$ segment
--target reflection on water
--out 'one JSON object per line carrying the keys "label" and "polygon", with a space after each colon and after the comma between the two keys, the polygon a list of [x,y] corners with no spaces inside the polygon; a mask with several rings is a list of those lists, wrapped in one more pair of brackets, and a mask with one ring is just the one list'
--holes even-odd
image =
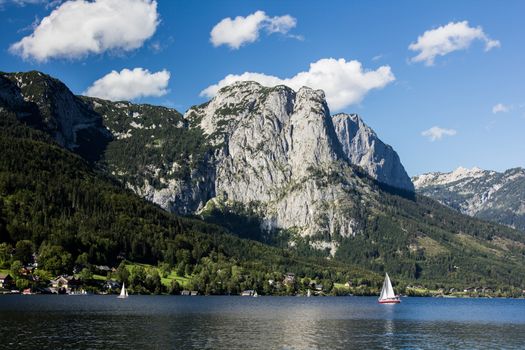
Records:
{"label": "reflection on water", "polygon": [[159,297],[133,296],[126,300],[118,300],[113,297],[95,296],[2,296],[0,300],[0,347],[53,349],[58,348],[114,348],[138,348],[248,349],[400,349],[435,349],[450,348],[473,349],[522,348],[525,343],[525,300],[454,299],[408,298],[399,305],[378,305],[375,298],[340,297],[336,298],[262,297],[258,298],[224,297]]}

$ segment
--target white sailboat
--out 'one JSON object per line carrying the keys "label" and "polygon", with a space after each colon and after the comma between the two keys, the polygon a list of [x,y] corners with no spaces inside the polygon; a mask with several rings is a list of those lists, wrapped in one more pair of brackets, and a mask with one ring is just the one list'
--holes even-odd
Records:
{"label": "white sailboat", "polygon": [[253,297],[258,297],[258,294],[256,290],[255,290],[253,294]]}
{"label": "white sailboat", "polygon": [[125,285],[123,282],[120,294],[117,298],[124,299],[124,298],[128,298],[128,293],[125,287]]}
{"label": "white sailboat", "polygon": [[307,297],[311,297],[311,291],[309,288],[307,291]]}
{"label": "white sailboat", "polygon": [[400,299],[399,297],[395,295],[390,279],[387,273],[386,274],[385,279],[382,288],[381,293],[379,297],[378,302],[382,304],[393,304],[400,303]]}

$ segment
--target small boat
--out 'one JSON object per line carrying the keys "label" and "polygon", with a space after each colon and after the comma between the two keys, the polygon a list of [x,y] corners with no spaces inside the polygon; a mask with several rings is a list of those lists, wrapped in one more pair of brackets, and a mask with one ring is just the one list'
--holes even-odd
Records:
{"label": "small boat", "polygon": [[307,291],[307,297],[311,297],[311,291],[309,288]]}
{"label": "small boat", "polygon": [[71,296],[83,296],[88,295],[87,291],[83,289],[80,290],[74,291],[72,291],[68,294]]}
{"label": "small boat", "polygon": [[125,284],[123,283],[120,294],[117,298],[122,299],[128,298],[128,293],[125,287]]}
{"label": "small boat", "polygon": [[378,302],[382,304],[396,304],[401,302],[399,296],[396,296],[393,289],[390,279],[387,273],[386,274],[385,279],[382,288],[381,293],[379,297]]}
{"label": "small boat", "polygon": [[258,295],[257,291],[254,291],[253,296],[254,297],[258,297]]}

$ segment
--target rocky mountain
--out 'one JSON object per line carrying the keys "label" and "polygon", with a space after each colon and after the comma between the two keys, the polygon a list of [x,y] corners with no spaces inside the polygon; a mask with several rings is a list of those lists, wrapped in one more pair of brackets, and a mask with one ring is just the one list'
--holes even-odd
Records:
{"label": "rocky mountain", "polygon": [[[284,86],[265,88],[255,82],[239,83],[223,89],[210,103],[189,110],[185,116],[194,126],[202,129],[210,143],[216,148],[215,197],[210,199],[203,211],[208,211],[217,205],[235,206],[239,202],[262,219],[262,225],[268,229],[283,229],[294,230],[302,236],[319,236],[319,245],[332,244],[332,239],[322,240],[323,237],[344,237],[354,235],[358,229],[358,223],[355,219],[355,212],[359,210],[347,192],[351,189],[357,190],[363,186],[347,161],[336,135],[322,91],[303,88],[296,92]],[[333,178],[329,181],[329,173]]]}
{"label": "rocky mountain", "polygon": [[510,169],[504,172],[498,172],[476,168],[468,169],[460,167],[452,172],[446,173],[437,172],[420,175],[413,178],[413,182],[418,192],[435,199],[444,204],[465,214],[487,220],[496,222],[525,231],[525,169],[521,168]]}
{"label": "rocky mountain", "polygon": [[60,81],[40,72],[0,74],[0,107],[15,111],[18,117],[31,125],[48,133],[62,146],[74,151],[89,160],[97,160],[112,137],[111,133],[104,127],[101,117],[89,108]]}
{"label": "rocky mountain", "polygon": [[188,123],[178,111],[169,108],[147,105],[138,105],[123,101],[115,102],[87,97],[81,97],[86,104],[101,117],[103,123],[113,137],[102,155],[99,163],[128,187],[141,196],[159,205],[166,210],[183,215],[192,214],[203,207],[207,200],[214,195],[212,151],[200,130],[189,128]]}
{"label": "rocky mountain", "polygon": [[305,87],[296,92],[285,86],[268,88],[254,82],[241,82],[222,89],[211,102],[192,108],[185,115],[192,128],[200,128],[215,149],[215,197],[210,199],[201,212],[205,214],[218,206],[238,207],[236,203],[241,203],[253,214],[262,218],[262,225],[269,230],[278,229],[290,230],[311,238],[314,246],[336,250],[335,238],[353,236],[360,230],[360,206],[369,200],[369,185],[362,182],[357,174],[363,172],[383,183],[406,190],[413,190],[410,180],[394,151],[379,140],[374,132],[356,116],[344,115],[330,116],[323,92]]}
{"label": "rocky mountain", "polygon": [[368,174],[378,181],[394,187],[410,191],[414,191],[414,187],[410,178],[406,172],[402,164],[398,155],[392,147],[383,143],[372,129],[364,123],[362,119],[356,114],[347,114],[341,113],[333,116],[333,122],[338,138],[342,145],[344,152],[352,163],[357,165],[364,169]]}
{"label": "rocky mountain", "polygon": [[281,229],[294,230],[302,236],[322,235],[353,235],[359,226],[352,212],[357,210],[341,183],[335,180],[328,186],[319,186],[318,178],[334,173],[346,179],[347,187],[359,188],[355,174],[364,172],[378,181],[404,190],[414,190],[395,151],[380,141],[374,132],[355,115],[337,115],[331,118],[323,93],[306,88],[296,92],[286,87],[265,88],[254,82],[239,83],[221,90],[211,102],[191,109],[183,116],[174,109],[74,96],[64,84],[39,72],[4,74],[2,78],[12,96],[3,99],[12,108],[20,100],[40,114],[38,127],[46,131],[65,147],[97,162],[138,194],[170,211],[182,214],[206,214],[218,207],[244,205],[244,213],[260,217],[262,227],[267,230]]}
{"label": "rocky mountain", "polygon": [[[258,240],[279,247],[280,254],[294,253],[294,263],[304,266],[300,259],[313,257],[351,264],[379,273],[388,272],[405,278],[452,284],[467,281],[509,283],[525,287],[522,269],[525,253],[525,237],[518,231],[465,216],[430,199],[405,190],[398,190],[391,184],[406,183],[406,179],[382,184],[382,172],[404,174],[394,152],[375,138],[375,134],[353,116],[330,116],[323,92],[305,88],[295,91],[283,86],[268,88],[251,82],[238,83],[224,88],[209,102],[189,109],[184,115],[168,108],[109,101],[73,95],[64,85],[40,72],[0,74],[0,129],[10,130],[13,119],[24,127],[15,132],[23,134],[25,142],[44,135],[59,145],[88,159],[93,172],[119,182],[140,195],[172,212],[198,216],[206,221],[219,224],[240,236]],[[120,230],[133,231],[118,215],[119,197],[95,191],[90,191],[98,203],[86,201],[86,213],[96,212],[97,216],[116,225],[107,232],[99,228],[97,221],[88,227],[95,235],[118,237]],[[18,186],[12,168],[24,173],[16,159],[16,145],[11,147],[9,160],[2,158],[5,170],[0,173],[0,191],[16,188],[16,203],[31,203],[31,195]],[[0,226],[14,228],[19,236],[32,235],[24,230],[23,217],[10,197],[4,201],[8,216]],[[60,187],[60,181],[53,182],[57,193],[72,203],[65,212],[52,207],[54,217],[65,218],[83,197],[74,190],[78,180],[73,180],[67,190]],[[78,225],[70,225],[56,233],[64,236],[64,241],[83,236]],[[49,167],[48,148],[41,148],[37,157],[31,160],[31,154],[24,154],[35,170],[41,160]],[[154,220],[145,223],[138,214],[134,224],[145,225],[141,232],[141,240],[160,223]],[[130,246],[125,246],[138,254],[149,249],[145,242]],[[48,218],[37,210],[33,221],[44,227]],[[160,240],[156,254],[163,254],[171,241]],[[37,185],[41,198],[52,198],[45,185]],[[131,204],[126,211],[140,213],[142,209]],[[38,177],[53,176],[53,171],[38,172]],[[5,139],[7,146],[14,143],[11,136]],[[363,158],[379,164],[367,166]],[[68,159],[81,159],[68,152]],[[105,211],[104,201],[113,202]],[[47,199],[38,202],[46,208]],[[39,229],[34,232],[52,235]],[[60,178],[69,177],[66,171]]]}

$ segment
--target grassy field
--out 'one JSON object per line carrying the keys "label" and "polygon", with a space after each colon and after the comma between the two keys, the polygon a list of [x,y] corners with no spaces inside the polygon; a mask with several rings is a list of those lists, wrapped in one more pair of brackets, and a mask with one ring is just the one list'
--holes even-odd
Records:
{"label": "grassy field", "polygon": [[131,271],[134,266],[140,266],[147,270],[152,269],[159,270],[159,274],[161,275],[161,280],[162,284],[168,288],[171,286],[172,281],[176,280],[184,288],[190,280],[190,276],[179,276],[173,269],[167,277],[162,277],[162,273],[161,273],[157,266],[146,264],[138,263],[126,262],[126,268]]}
{"label": "grassy field", "polygon": [[186,276],[178,276],[175,271],[171,271],[171,273],[165,278],[161,278],[161,283],[167,287],[171,286],[172,281],[175,280],[183,287],[185,287],[190,280],[190,278]]}
{"label": "grassy field", "polygon": [[95,280],[106,281],[107,277],[102,275],[97,274],[93,274],[93,279]]}

